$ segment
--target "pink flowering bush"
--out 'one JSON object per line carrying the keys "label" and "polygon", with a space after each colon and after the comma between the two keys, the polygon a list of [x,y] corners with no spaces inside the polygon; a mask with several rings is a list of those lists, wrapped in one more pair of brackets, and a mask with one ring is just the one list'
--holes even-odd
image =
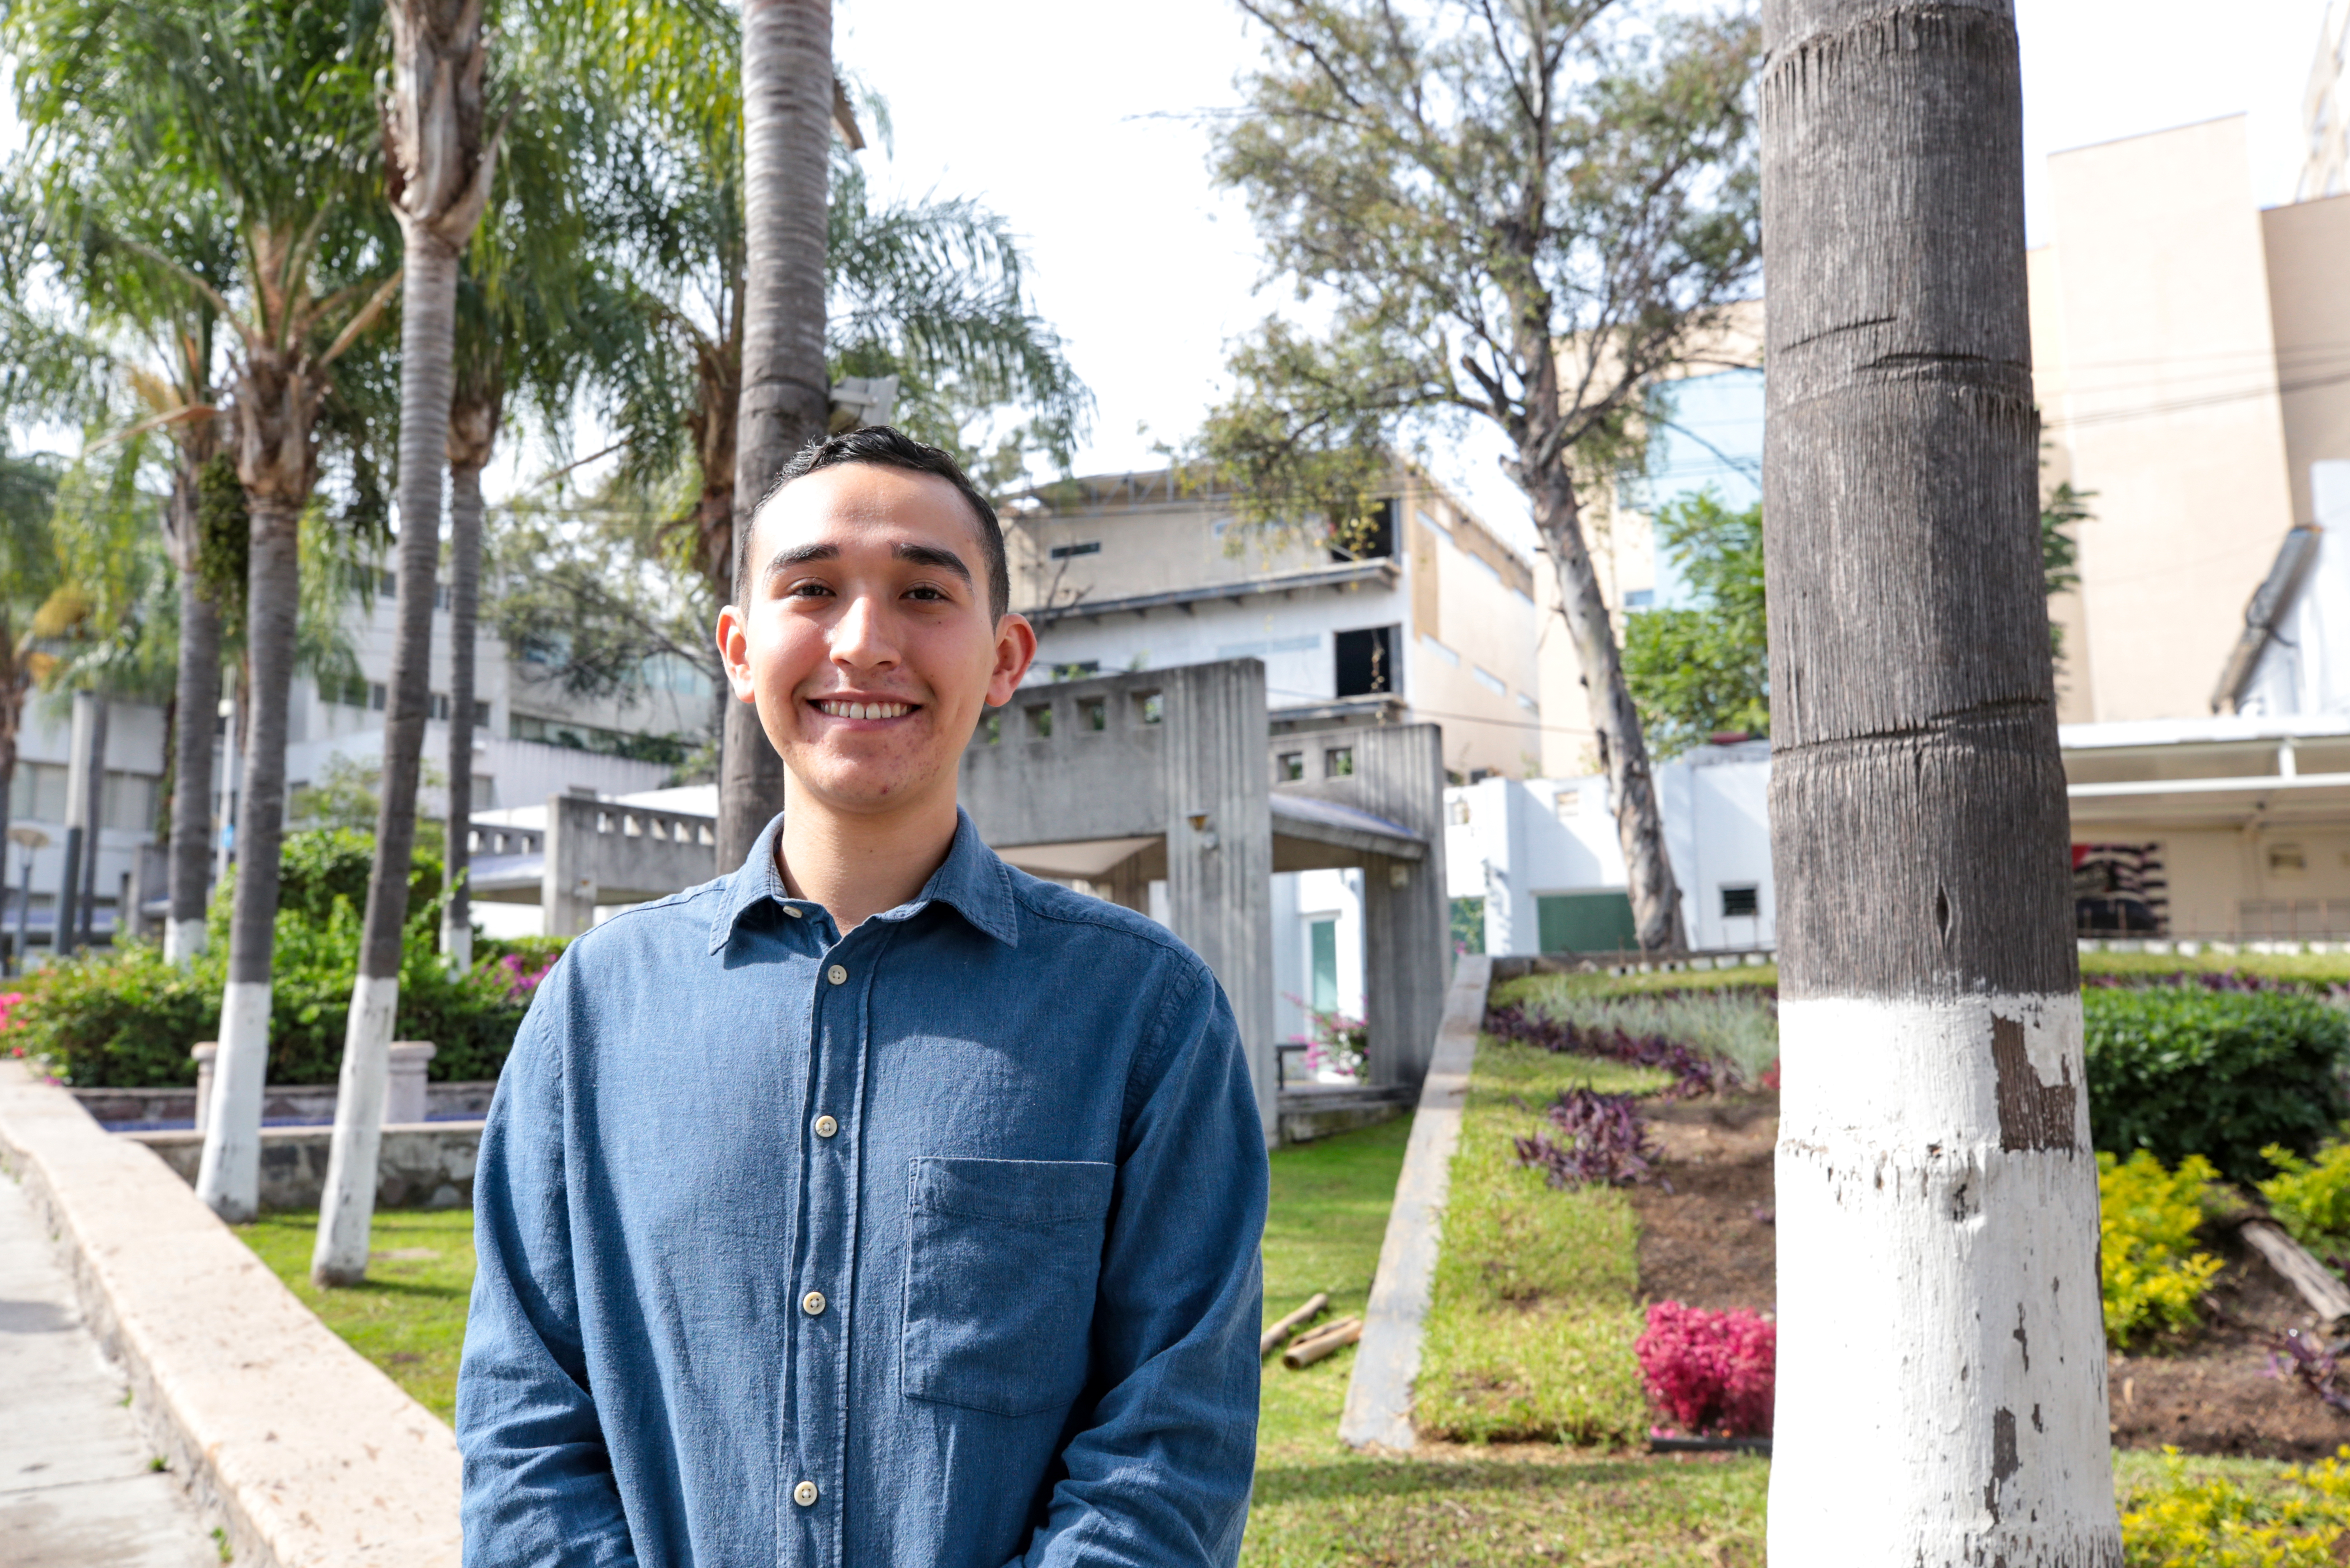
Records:
{"label": "pink flowering bush", "polygon": [[536,962],[523,952],[507,952],[497,961],[499,978],[504,985],[506,997],[510,1002],[527,1002],[541,981],[556,964],[556,957],[548,956]]}
{"label": "pink flowering bush", "polygon": [[1775,1324],[1748,1311],[1709,1312],[1668,1300],[1648,1307],[1646,1328],[1634,1345],[1647,1391],[1657,1408],[1683,1432],[1718,1436],[1768,1436],[1772,1427],[1775,1371]]}

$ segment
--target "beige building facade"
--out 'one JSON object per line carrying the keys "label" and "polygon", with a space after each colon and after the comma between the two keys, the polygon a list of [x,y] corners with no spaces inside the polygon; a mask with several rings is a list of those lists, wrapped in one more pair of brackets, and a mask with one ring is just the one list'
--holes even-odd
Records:
{"label": "beige building facade", "polygon": [[1041,649],[1031,681],[1251,656],[1263,659],[1275,734],[1382,722],[1441,724],[1447,771],[1459,778],[1537,774],[1541,761],[1536,572],[1451,493],[1414,470],[1402,472],[1359,550],[1336,550],[1314,529],[1267,530],[1243,522],[1234,497],[1170,471],[1068,480],[1014,498],[1003,507],[1014,604],[1038,627]]}

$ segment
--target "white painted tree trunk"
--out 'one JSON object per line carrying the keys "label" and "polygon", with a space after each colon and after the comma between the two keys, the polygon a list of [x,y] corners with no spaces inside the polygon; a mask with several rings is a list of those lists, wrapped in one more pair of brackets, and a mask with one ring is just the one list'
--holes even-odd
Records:
{"label": "white painted tree trunk", "polygon": [[272,984],[230,981],[224,989],[220,1043],[214,1064],[212,1101],[207,1110],[206,1133],[196,1187],[197,1195],[222,1218],[234,1224],[252,1220],[257,1212],[261,1113],[266,1076]]}
{"label": "white painted tree trunk", "polygon": [[183,968],[205,949],[206,942],[206,927],[203,919],[170,920],[165,927],[164,952],[167,962]]}
{"label": "white painted tree trunk", "polygon": [[1776,1169],[1780,1389],[1769,1521],[1770,1559],[1817,1568],[1892,1564],[2085,1564],[2115,1563],[2095,1184],[2080,1179],[2088,1147],[2079,996],[2064,994],[1899,1002],[1840,998],[1782,1002],[1784,1085]]}
{"label": "white painted tree trunk", "polygon": [[323,1284],[348,1284],[365,1278],[389,1075],[389,1053],[394,1028],[400,984],[398,978],[360,975],[355,983],[347,1016],[346,1046],[338,1080],[335,1128],[311,1271],[314,1280]]}

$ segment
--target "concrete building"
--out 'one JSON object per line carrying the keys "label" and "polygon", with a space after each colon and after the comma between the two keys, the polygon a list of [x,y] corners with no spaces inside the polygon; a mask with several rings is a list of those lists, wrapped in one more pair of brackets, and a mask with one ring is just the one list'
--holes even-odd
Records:
{"label": "concrete building", "polygon": [[2350,57],[2350,0],[2329,0],[2321,26],[2303,104],[2303,122],[2308,139],[2305,161],[2296,186],[2295,201],[2305,202],[2350,192],[2350,99],[2344,94],[2345,57]]}
{"label": "concrete building", "polygon": [[[1359,552],[1335,551],[1320,535],[1246,528],[1229,494],[1189,484],[1179,470],[1080,479],[1028,492],[1003,507],[1014,602],[1039,629],[1041,651],[1030,680],[1173,667],[1248,656],[1263,659],[1275,737],[1378,722],[1437,722],[1444,728],[1447,771],[1463,777],[1538,772],[1541,715],[1535,649],[1540,632],[1534,569],[1449,493],[1416,472],[1404,472]],[[1302,737],[1294,756],[1302,770],[1312,746]]]}

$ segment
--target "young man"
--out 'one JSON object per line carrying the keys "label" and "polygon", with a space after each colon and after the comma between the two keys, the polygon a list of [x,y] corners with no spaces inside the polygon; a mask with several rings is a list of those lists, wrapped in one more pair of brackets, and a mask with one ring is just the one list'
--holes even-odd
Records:
{"label": "young man", "polygon": [[887,429],[864,429],[803,451],[756,511],[717,636],[735,698],[754,703],[787,770],[786,806],[739,868],[702,888],[620,914],[575,942],[536,993],[493,1102],[474,1189],[479,1266],[458,1389],[467,1563],[702,1565],[1230,1564],[1238,1554],[1253,1471],[1266,1169],[1253,1097],[1230,1007],[1202,962],[1152,921],[1011,869],[983,845],[955,801],[959,758],[986,707],[1008,702],[1035,652],[1034,630],[1007,608],[1008,574],[995,515],[948,455]]}

